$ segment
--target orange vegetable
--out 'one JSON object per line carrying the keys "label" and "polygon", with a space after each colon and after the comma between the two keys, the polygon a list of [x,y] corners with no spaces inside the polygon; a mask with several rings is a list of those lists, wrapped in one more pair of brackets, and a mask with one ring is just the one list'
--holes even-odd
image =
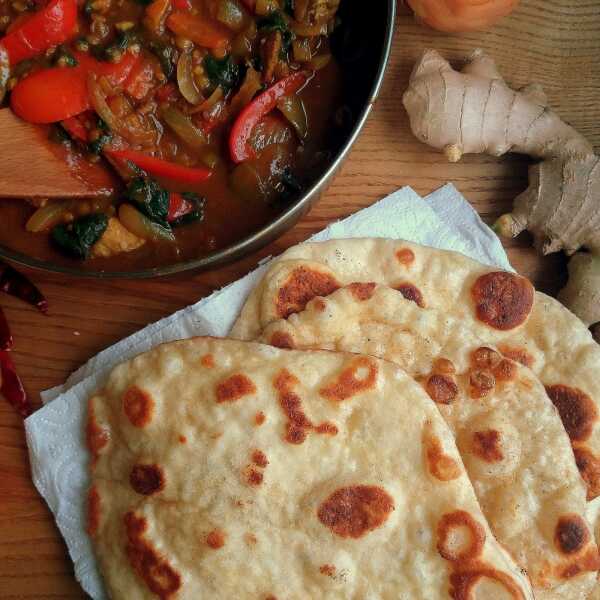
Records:
{"label": "orange vegetable", "polygon": [[205,16],[197,15],[192,15],[187,12],[173,12],[167,19],[166,23],[168,28],[175,34],[190,40],[200,46],[215,49],[221,49],[225,48],[229,45],[232,34],[225,26],[218,22]]}
{"label": "orange vegetable", "polygon": [[499,20],[509,14],[517,7],[519,0],[406,0],[418,18],[435,29],[446,32],[459,32],[478,31],[488,29]]}
{"label": "orange vegetable", "polygon": [[150,30],[159,35],[161,35],[164,31],[164,25],[167,15],[171,8],[171,0],[155,0],[146,7],[145,14],[144,23]]}

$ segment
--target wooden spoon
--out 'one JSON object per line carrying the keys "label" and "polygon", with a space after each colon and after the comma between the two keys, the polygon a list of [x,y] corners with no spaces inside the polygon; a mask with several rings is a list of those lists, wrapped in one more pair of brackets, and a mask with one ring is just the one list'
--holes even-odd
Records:
{"label": "wooden spoon", "polygon": [[116,183],[115,176],[101,163],[92,163],[66,150],[61,145],[48,141],[48,128],[27,123],[18,118],[8,109],[1,109],[0,114],[0,155],[1,159],[0,176],[0,198],[89,198],[108,195],[114,191]]}

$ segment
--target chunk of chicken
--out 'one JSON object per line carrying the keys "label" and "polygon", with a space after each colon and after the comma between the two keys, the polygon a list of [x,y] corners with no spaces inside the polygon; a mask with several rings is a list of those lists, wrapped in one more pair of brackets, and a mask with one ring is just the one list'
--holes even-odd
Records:
{"label": "chunk of chicken", "polygon": [[307,23],[313,25],[326,23],[335,16],[340,4],[340,0],[297,0],[295,7],[295,17],[297,21]]}
{"label": "chunk of chicken", "polygon": [[132,233],[125,228],[117,218],[113,217],[109,219],[107,228],[98,242],[92,247],[91,254],[93,258],[99,257],[104,258],[108,258],[125,252],[129,252],[137,249],[143,245],[145,241]]}

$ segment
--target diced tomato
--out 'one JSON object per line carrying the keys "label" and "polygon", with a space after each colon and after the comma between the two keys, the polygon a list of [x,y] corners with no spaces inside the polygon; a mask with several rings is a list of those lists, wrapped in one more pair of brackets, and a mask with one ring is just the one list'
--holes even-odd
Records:
{"label": "diced tomato", "polygon": [[132,70],[124,85],[125,91],[133,98],[139,101],[147,97],[150,92],[155,86],[155,73],[154,66],[150,60],[140,60]]}
{"label": "diced tomato", "polygon": [[168,223],[174,221],[188,214],[194,210],[193,204],[187,200],[179,193],[171,192],[169,198],[169,207],[167,219]]}
{"label": "diced tomato", "polygon": [[176,10],[181,11],[187,11],[191,10],[192,6],[192,4],[190,0],[173,0],[173,5]]}
{"label": "diced tomato", "polygon": [[173,82],[169,82],[157,89],[155,96],[159,101],[164,102],[171,100],[175,100],[179,95],[178,88]]}
{"label": "diced tomato", "polygon": [[124,162],[130,162],[146,172],[150,175],[158,177],[162,177],[177,182],[194,184],[203,182],[212,175],[213,172],[203,167],[198,167],[190,168],[157,158],[144,153],[132,150],[105,150],[106,154],[111,158]]}
{"label": "diced tomato", "polygon": [[0,42],[8,53],[11,65],[15,65],[25,59],[41,54],[53,46],[60,44],[68,40],[75,34],[77,26],[77,0],[52,0],[47,5],[5,36]]}
{"label": "diced tomato", "polygon": [[87,53],[75,51],[73,54],[86,76],[90,72],[94,73],[99,77],[104,77],[110,85],[115,86],[123,84],[132,73],[134,69],[141,61],[140,55],[129,52],[125,52],[119,62],[115,63],[103,61],[98,61]]}

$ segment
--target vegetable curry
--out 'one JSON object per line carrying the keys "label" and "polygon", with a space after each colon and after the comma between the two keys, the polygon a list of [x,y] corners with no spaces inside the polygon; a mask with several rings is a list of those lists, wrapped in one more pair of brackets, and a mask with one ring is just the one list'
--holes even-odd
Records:
{"label": "vegetable curry", "polygon": [[0,4],[0,96],[20,118],[47,128],[49,137],[66,159],[75,154],[91,161],[103,161],[119,175],[115,190],[103,197],[86,200],[0,200],[0,244],[43,260],[95,270],[132,270],[159,266],[203,256],[247,236],[275,218],[323,170],[346,119],[341,90],[341,71],[330,47],[340,23],[337,0],[88,0],[16,0]]}

